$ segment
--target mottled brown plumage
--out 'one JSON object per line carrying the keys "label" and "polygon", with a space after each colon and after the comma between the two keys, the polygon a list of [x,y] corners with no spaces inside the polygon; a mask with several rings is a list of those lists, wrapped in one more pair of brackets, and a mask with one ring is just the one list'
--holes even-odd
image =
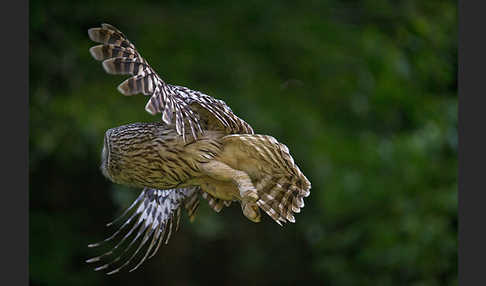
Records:
{"label": "mottled brown plumage", "polygon": [[[97,262],[115,254],[125,241],[133,238],[124,251],[110,262],[99,266],[96,270],[106,269],[120,261],[121,265],[107,274],[115,273],[124,267],[146,246],[145,253],[133,270],[156,253],[162,242],[168,243],[174,224],[178,227],[182,208],[186,209],[191,222],[195,218],[200,196],[207,200],[211,208],[217,212],[235,202],[240,203],[244,215],[253,222],[260,222],[260,208],[281,226],[283,222],[295,222],[294,214],[299,212],[304,205],[303,198],[310,194],[310,183],[295,163],[286,146],[270,136],[253,134],[253,129],[243,120],[236,116],[224,102],[190,89],[165,83],[139,54],[135,47],[119,30],[108,24],[103,24],[101,28],[89,29],[90,39],[103,44],[89,49],[94,58],[103,61],[103,66],[108,73],[133,75],[119,86],[119,91],[126,95],[141,93],[151,97],[145,109],[153,114],[162,112],[162,122],[130,124],[110,129],[105,134],[101,168],[104,175],[115,183],[143,189],[140,195],[119,220],[131,213],[119,229],[105,241],[111,241],[127,228],[127,232],[113,249],[87,262]],[[129,258],[122,258],[134,244],[138,246]]]}

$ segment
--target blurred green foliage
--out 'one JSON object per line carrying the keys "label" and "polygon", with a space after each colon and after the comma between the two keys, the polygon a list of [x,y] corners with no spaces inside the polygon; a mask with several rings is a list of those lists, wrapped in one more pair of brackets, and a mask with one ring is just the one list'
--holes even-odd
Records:
{"label": "blurred green foliage", "polygon": [[[42,1],[30,1],[30,283],[34,285],[203,285],[211,283],[239,285],[294,285],[302,281],[315,285],[457,285],[457,1],[430,0],[388,1],[164,1]],[[272,135],[288,146],[296,162],[312,183],[311,194],[295,223],[281,228],[266,217],[258,225],[247,220],[235,204],[216,215],[203,202],[197,220],[191,225],[185,217],[182,228],[160,252],[139,270],[108,277],[83,262],[101,251],[87,248],[87,244],[104,238],[111,232],[103,224],[119,214],[139,192],[107,182],[98,169],[104,130],[126,123],[160,120],[144,112],[144,96],[122,97],[115,88],[125,78],[105,74],[100,64],[90,57],[88,50],[94,44],[87,38],[87,29],[103,22],[111,23],[123,31],[167,82],[188,86],[223,100],[258,133]]]}

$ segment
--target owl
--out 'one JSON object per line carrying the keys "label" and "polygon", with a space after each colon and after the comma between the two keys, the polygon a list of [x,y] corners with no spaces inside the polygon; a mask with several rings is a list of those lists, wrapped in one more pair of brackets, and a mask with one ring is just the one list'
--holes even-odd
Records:
{"label": "owl", "polygon": [[129,124],[107,130],[105,134],[100,166],[102,174],[114,183],[142,189],[141,193],[122,215],[107,226],[120,222],[119,228],[104,241],[88,245],[94,247],[116,239],[121,239],[110,251],[88,260],[87,263],[103,263],[94,270],[103,270],[110,274],[116,273],[131,263],[138,253],[142,256],[130,271],[137,269],[144,261],[154,255],[162,244],[167,244],[172,233],[179,228],[182,210],[186,211],[190,220],[194,220],[201,196],[215,212],[219,212],[233,202],[240,204],[243,215],[253,222],[261,222],[261,209],[280,225],[286,222],[295,222],[294,213],[299,213],[304,206],[303,198],[309,196],[311,185],[294,161],[287,147],[271,136],[255,134],[251,126],[232,112],[225,102],[195,90],[166,83],[153,69],[121,31],[106,23],[100,27],[89,29],[88,33],[91,40],[101,44],[89,49],[92,56],[101,62],[106,73],[131,75],[117,87],[123,95],[143,94],[150,97],[144,109],[153,115],[162,114],[159,122]]}

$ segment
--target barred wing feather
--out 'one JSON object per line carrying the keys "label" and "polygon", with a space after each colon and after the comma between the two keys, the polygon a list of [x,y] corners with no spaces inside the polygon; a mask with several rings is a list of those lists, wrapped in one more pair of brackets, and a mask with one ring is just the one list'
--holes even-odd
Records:
{"label": "barred wing feather", "polygon": [[[121,265],[106,273],[110,275],[118,272],[129,264],[139,251],[148,243],[144,255],[137,264],[130,271],[137,269],[147,258],[151,258],[156,253],[163,242],[167,244],[173,231],[177,231],[179,227],[182,207],[185,207],[188,211],[191,218],[196,207],[193,202],[198,201],[199,187],[191,187],[175,189],[160,190],[145,188],[138,197],[126,211],[117,219],[106,226],[110,226],[126,217],[133,210],[135,210],[123,223],[115,233],[103,241],[89,245],[89,247],[97,247],[118,237],[123,230],[128,230],[118,243],[109,251],[99,256],[87,260],[88,263],[100,262],[114,255],[119,250],[120,254],[110,262],[104,264],[94,269],[97,271],[107,269],[120,260]],[[122,257],[128,255],[129,251],[135,245],[139,245],[128,259]],[[131,239],[130,243],[121,250],[124,242]]]}
{"label": "barred wing feather", "polygon": [[[206,128],[213,126],[222,128],[229,134],[241,133],[246,134],[254,134],[251,126],[234,114],[224,101],[216,99],[203,93],[184,87],[167,84],[162,79],[141,55],[123,33],[111,25],[103,24],[98,28],[92,28],[88,30],[90,39],[101,44],[90,48],[90,53],[96,60],[103,61],[103,67],[108,74],[115,74],[132,75],[118,86],[118,90],[125,95],[143,94],[151,97],[145,107],[146,111],[153,115],[161,112],[163,121],[167,124],[174,124],[178,134],[184,136],[188,131],[195,138]],[[208,112],[196,112],[201,108]]]}

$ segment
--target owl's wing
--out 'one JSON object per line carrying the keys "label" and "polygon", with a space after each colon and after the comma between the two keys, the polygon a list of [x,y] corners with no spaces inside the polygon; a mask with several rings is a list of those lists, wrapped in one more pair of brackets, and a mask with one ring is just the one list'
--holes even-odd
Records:
{"label": "owl's wing", "polygon": [[204,128],[211,127],[222,128],[229,134],[243,133],[253,134],[253,129],[246,122],[235,115],[224,101],[216,99],[208,95],[184,87],[167,84],[161,78],[136,49],[123,33],[111,25],[103,24],[98,28],[92,28],[88,30],[90,39],[101,44],[90,48],[90,53],[96,60],[103,61],[103,66],[106,72],[112,74],[128,74],[132,76],[118,86],[118,90],[125,95],[143,94],[151,97],[145,107],[146,111],[153,115],[161,112],[163,121],[167,124],[174,124],[178,134],[184,137],[187,129],[195,139],[198,133],[202,133]]}
{"label": "owl's wing", "polygon": [[240,148],[242,156],[246,157],[245,161],[252,158],[254,163],[249,166],[252,170],[248,173],[257,191],[259,198],[257,205],[262,209],[275,221],[280,225],[283,222],[296,222],[293,213],[299,213],[304,206],[303,198],[309,196],[310,192],[311,184],[295,163],[291,155],[287,146],[277,141],[274,137],[265,135],[247,135],[245,134],[239,135],[234,134],[223,137],[223,144],[234,144]]}
{"label": "owl's wing", "polygon": [[[176,189],[160,190],[145,188],[138,197],[132,204],[119,218],[106,225],[109,226],[127,216],[127,214],[134,210],[130,216],[113,235],[98,243],[90,244],[89,247],[96,247],[115,238],[120,234],[122,230],[128,230],[119,242],[109,251],[99,256],[87,260],[88,263],[98,262],[106,258],[115,254],[115,250],[120,249],[120,254],[110,262],[95,268],[96,271],[106,269],[115,263],[121,260],[121,265],[107,274],[114,274],[129,264],[139,251],[149,242],[142,259],[130,271],[137,269],[147,258],[151,258],[158,250],[163,241],[167,244],[174,228],[176,232],[179,227],[182,206],[193,206],[194,197],[198,197],[199,187],[189,187]],[[135,244],[139,245],[128,259],[122,257],[128,255],[130,248]],[[132,237],[134,237],[126,247],[121,251],[123,242]]]}

